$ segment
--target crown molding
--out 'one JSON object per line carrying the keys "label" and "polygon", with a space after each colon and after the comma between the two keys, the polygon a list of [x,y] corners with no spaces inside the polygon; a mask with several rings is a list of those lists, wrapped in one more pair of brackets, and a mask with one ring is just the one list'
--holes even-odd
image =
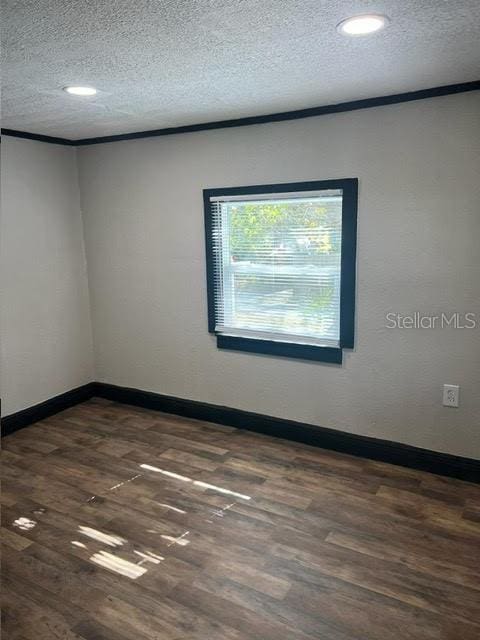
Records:
{"label": "crown molding", "polygon": [[69,146],[83,146],[129,140],[195,132],[279,122],[306,118],[384,106],[480,90],[480,80],[470,82],[447,85],[414,91],[309,108],[284,112],[203,123],[113,135],[85,138],[74,140],[9,129],[2,129],[1,134],[10,136]]}

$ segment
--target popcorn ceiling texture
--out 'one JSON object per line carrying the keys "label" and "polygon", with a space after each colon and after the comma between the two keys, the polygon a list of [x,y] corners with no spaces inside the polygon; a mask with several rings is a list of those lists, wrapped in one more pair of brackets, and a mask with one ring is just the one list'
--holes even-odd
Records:
{"label": "popcorn ceiling texture", "polygon": [[[480,21],[480,1],[472,0],[441,1],[437,0],[390,0],[374,2],[346,0],[102,0],[75,2],[60,0],[5,0],[3,7],[3,70],[2,127],[74,139],[174,126],[283,111],[462,82],[477,80],[480,66],[480,40],[476,29]],[[393,21],[385,31],[366,38],[347,38],[337,33],[335,26],[342,18],[368,11],[385,12]],[[76,99],[61,91],[68,84],[88,84],[99,88],[97,97]]]}

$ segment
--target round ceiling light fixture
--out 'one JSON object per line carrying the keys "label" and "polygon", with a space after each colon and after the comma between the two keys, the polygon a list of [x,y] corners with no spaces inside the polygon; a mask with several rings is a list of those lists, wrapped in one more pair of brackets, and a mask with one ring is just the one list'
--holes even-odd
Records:
{"label": "round ceiling light fixture", "polygon": [[337,29],[341,34],[349,36],[362,36],[371,34],[384,28],[391,22],[387,16],[380,14],[366,14],[348,18],[342,21],[337,25]]}
{"label": "round ceiling light fixture", "polygon": [[64,87],[64,91],[72,95],[79,96],[91,96],[96,95],[97,91],[94,87],[80,86],[68,86]]}

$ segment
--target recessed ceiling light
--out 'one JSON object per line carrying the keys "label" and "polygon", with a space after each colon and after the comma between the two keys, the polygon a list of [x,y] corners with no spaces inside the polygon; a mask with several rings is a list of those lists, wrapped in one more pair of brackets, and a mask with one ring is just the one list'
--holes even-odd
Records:
{"label": "recessed ceiling light", "polygon": [[79,86],[68,86],[63,89],[69,94],[79,96],[91,96],[96,94],[97,90],[93,87]]}
{"label": "recessed ceiling light", "polygon": [[337,30],[344,35],[353,36],[359,36],[371,34],[384,28],[391,22],[387,16],[379,14],[367,14],[352,17],[341,21],[337,26]]}

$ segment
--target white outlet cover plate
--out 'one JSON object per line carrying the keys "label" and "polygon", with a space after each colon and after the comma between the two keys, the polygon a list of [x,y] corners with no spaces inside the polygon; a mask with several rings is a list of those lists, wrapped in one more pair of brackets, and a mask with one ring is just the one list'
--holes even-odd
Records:
{"label": "white outlet cover plate", "polygon": [[444,384],[443,389],[443,405],[449,407],[459,407],[459,385],[454,385]]}

